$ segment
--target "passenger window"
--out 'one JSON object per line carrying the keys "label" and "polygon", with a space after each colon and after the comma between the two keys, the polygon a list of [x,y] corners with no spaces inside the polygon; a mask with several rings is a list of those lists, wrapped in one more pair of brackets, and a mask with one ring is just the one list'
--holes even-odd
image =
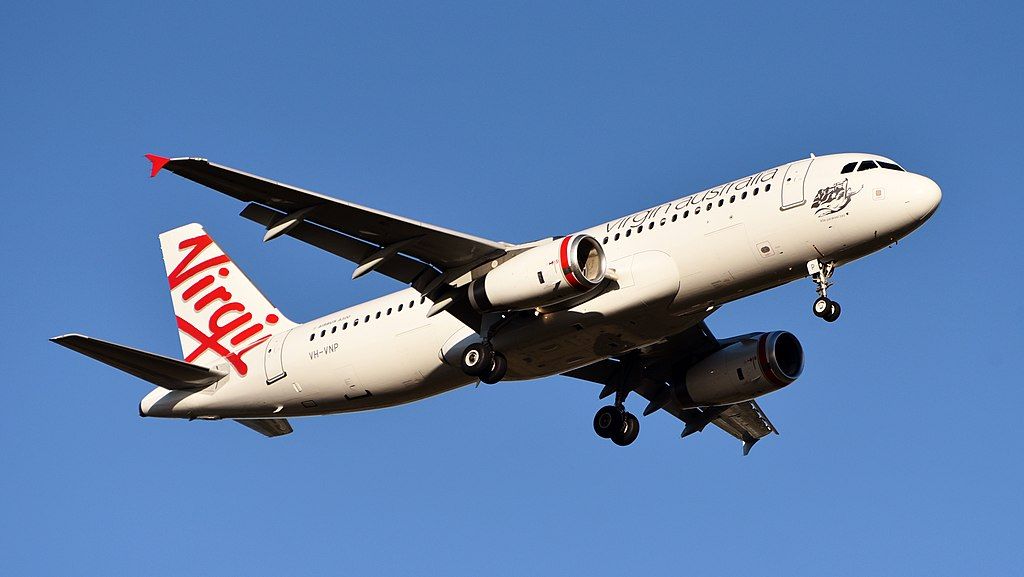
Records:
{"label": "passenger window", "polygon": [[353,321],[353,327],[358,326],[359,322],[358,318]]}
{"label": "passenger window", "polygon": [[[771,185],[769,182],[767,185],[766,183],[765,190],[766,192],[770,191],[771,187]],[[755,195],[757,191],[755,188]]]}
{"label": "passenger window", "polygon": [[689,214],[689,212],[687,209],[683,214],[683,218],[687,218]]}
{"label": "passenger window", "polygon": [[718,203],[719,208],[720,207],[724,205],[724,199],[720,199]]}
{"label": "passenger window", "polygon": [[614,237],[615,242],[616,241],[620,239],[620,233],[616,233]]}
{"label": "passenger window", "polygon": [[857,164],[857,162],[853,162],[846,164],[841,170],[841,174],[845,174],[848,173],[853,172]]}
{"label": "passenger window", "polygon": [[392,308],[388,308],[386,312],[387,315],[391,315],[392,313]]}
{"label": "passenger window", "polygon": [[369,322],[370,318],[369,314],[368,316],[367,314],[364,319],[364,323],[365,323]]}
{"label": "passenger window", "polygon": [[744,191],[741,196],[741,199],[746,199],[747,195],[747,192]]}
{"label": "passenger window", "polygon": [[348,326],[348,324],[347,322],[343,324],[342,329],[342,330],[346,330]]}
{"label": "passenger window", "polygon": [[737,196],[733,195],[730,198],[730,203],[734,203]]}
{"label": "passenger window", "polygon": [[700,208],[699,206],[695,208],[694,213],[696,215],[700,213]]}
{"label": "passenger window", "polygon": [[401,312],[403,310],[404,304],[399,304],[397,308],[398,311]]}
{"label": "passenger window", "polygon": [[602,243],[603,244],[607,244],[609,239],[608,237],[604,237]]}
{"label": "passenger window", "polygon": [[313,341],[315,337],[315,333],[310,335],[310,341]]}
{"label": "passenger window", "polygon": [[650,230],[654,228],[655,224],[653,221],[649,223],[648,229]]}
{"label": "passenger window", "polygon": [[706,209],[707,210],[711,210],[713,203],[708,203]]}
{"label": "passenger window", "polygon": [[337,332],[337,326],[335,325],[336,326],[332,326],[331,333],[333,334]]}
{"label": "passenger window", "polygon": [[377,312],[376,313],[375,318],[378,319],[381,317],[381,312],[379,311]]}
{"label": "passenger window", "polygon": [[[676,222],[678,217],[678,214],[673,214],[671,220],[672,222]],[[686,215],[684,212],[684,219]]]}
{"label": "passenger window", "polygon": [[326,330],[322,330],[320,334],[320,336],[321,338],[325,336],[326,334]]}
{"label": "passenger window", "polygon": [[872,169],[877,168],[877,164],[872,160],[862,161],[858,169],[858,172]]}

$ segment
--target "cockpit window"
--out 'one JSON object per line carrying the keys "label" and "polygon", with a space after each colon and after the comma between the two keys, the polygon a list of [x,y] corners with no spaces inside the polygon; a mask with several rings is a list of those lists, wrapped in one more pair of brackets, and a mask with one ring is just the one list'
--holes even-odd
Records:
{"label": "cockpit window", "polygon": [[896,164],[879,160],[878,163],[881,168],[899,171],[906,171]]}
{"label": "cockpit window", "polygon": [[847,164],[842,168],[841,173],[842,174],[853,172],[857,164],[857,162],[852,162]]}
{"label": "cockpit window", "polygon": [[875,161],[869,160],[861,162],[857,172],[873,169],[878,167]]}

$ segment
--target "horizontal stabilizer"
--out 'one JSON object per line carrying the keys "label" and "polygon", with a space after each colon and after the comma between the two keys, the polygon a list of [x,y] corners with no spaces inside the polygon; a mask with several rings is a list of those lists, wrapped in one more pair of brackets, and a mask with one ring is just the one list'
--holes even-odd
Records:
{"label": "horizontal stabilizer", "polygon": [[224,371],[203,367],[172,358],[77,334],[70,334],[51,338],[51,341],[166,389],[179,390],[199,389],[211,385],[227,375]]}
{"label": "horizontal stabilizer", "polygon": [[237,422],[251,429],[268,437],[273,437],[285,435],[292,433],[293,429],[287,419],[280,418],[276,419],[236,419]]}

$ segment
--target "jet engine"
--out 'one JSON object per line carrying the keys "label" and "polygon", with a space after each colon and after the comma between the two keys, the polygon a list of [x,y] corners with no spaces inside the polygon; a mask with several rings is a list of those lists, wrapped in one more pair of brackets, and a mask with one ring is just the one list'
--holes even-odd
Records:
{"label": "jet engine", "polygon": [[803,368],[803,352],[801,344],[793,334],[785,331],[764,332],[744,336],[700,361],[687,370],[684,381],[676,385],[675,392],[679,401],[685,405],[692,406],[725,405],[749,400],[787,386],[799,377]]}
{"label": "jet engine", "polygon": [[529,249],[509,259],[475,280],[468,287],[469,301],[477,311],[483,312],[499,310],[520,310],[553,305],[576,297],[599,286],[605,279],[607,271],[607,260],[600,242],[590,235],[576,234]]}

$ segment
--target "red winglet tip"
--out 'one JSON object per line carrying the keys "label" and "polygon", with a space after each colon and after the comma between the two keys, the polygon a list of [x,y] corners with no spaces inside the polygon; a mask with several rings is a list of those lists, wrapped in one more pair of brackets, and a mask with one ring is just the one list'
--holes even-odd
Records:
{"label": "red winglet tip", "polygon": [[158,173],[171,159],[152,154],[146,154],[145,157],[152,162],[152,168],[150,178],[155,177]]}

